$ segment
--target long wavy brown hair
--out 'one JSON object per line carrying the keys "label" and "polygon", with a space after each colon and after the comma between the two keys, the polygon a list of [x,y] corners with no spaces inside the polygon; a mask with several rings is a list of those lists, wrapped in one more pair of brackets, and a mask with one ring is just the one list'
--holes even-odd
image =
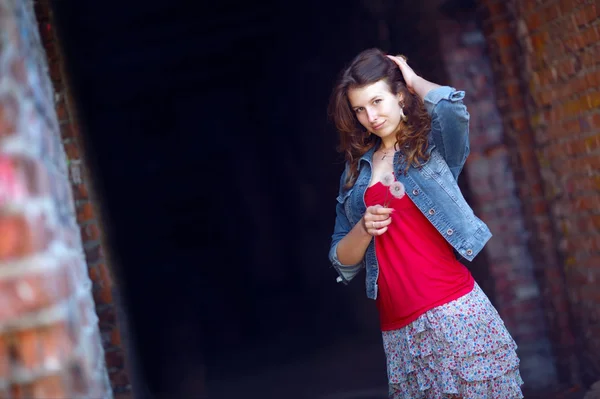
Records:
{"label": "long wavy brown hair", "polygon": [[422,101],[416,94],[410,93],[407,87],[399,67],[379,49],[368,49],[356,56],[349,66],[343,70],[337,83],[332,93],[329,105],[329,115],[333,120],[340,136],[340,144],[337,150],[344,154],[349,166],[349,172],[346,177],[345,187],[349,188],[354,185],[358,174],[358,162],[361,156],[378,143],[379,139],[376,135],[369,133],[359,122],[352,108],[348,98],[348,91],[352,89],[361,88],[384,79],[394,96],[401,93],[403,97],[403,106],[404,112],[408,119],[400,124],[396,133],[396,148],[401,149],[406,159],[405,174],[411,165],[419,168],[422,163],[427,161],[428,134],[430,130],[431,120]]}

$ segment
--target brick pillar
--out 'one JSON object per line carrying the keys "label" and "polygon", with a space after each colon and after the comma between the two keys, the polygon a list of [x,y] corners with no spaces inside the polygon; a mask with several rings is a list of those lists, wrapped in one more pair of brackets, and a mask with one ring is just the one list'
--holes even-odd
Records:
{"label": "brick pillar", "polygon": [[[70,93],[67,76],[64,72],[63,59],[52,16],[52,11],[48,0],[38,0],[33,2],[42,44],[45,50],[53,89],[56,111],[60,128],[62,143],[65,149],[69,174],[69,179],[75,202],[77,221],[80,229],[88,270],[92,283],[92,291],[98,317],[100,332],[105,353],[105,359],[113,391],[117,398],[124,396],[132,390],[125,368],[125,359],[120,330],[117,324],[117,312],[112,293],[116,290],[103,249],[100,224],[97,208],[93,204],[93,190],[90,185],[81,143],[81,136],[74,105]],[[120,312],[122,319],[126,315]]]}
{"label": "brick pillar", "polygon": [[40,39],[31,2],[22,0],[0,0],[0,115],[0,302],[0,398],[112,398],[91,290],[72,192],[68,178],[68,170],[60,137],[60,128],[54,107],[54,94],[48,74],[48,67]]}
{"label": "brick pillar", "polygon": [[598,60],[600,60],[597,4],[589,0],[534,1],[518,0],[482,0],[481,10],[494,68],[499,107],[502,111],[505,131],[510,144],[511,162],[517,173],[517,184],[524,207],[536,265],[536,274],[540,283],[560,374],[563,382],[578,383],[581,374],[587,382],[600,378],[600,298],[598,288],[600,257],[600,219],[596,216],[600,203],[600,153],[600,118],[598,111],[600,104]]}
{"label": "brick pillar", "polygon": [[543,305],[539,287],[534,274],[534,262],[528,244],[529,237],[525,231],[524,208],[518,192],[509,149],[505,143],[505,132],[501,115],[506,109],[497,109],[491,61],[487,55],[486,40],[477,23],[475,9],[449,17],[438,16],[437,21],[440,36],[442,55],[450,82],[453,86],[466,91],[465,102],[471,115],[470,126],[471,155],[468,159],[464,172],[477,213],[488,225],[494,235],[484,250],[487,259],[494,295],[493,300],[507,327],[519,346],[518,352],[521,359],[521,372],[527,387],[535,390],[548,388],[556,382],[555,369],[543,311]]}

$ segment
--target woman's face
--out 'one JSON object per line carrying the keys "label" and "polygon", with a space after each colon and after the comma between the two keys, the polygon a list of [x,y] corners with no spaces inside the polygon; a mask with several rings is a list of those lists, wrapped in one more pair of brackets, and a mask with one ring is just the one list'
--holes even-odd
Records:
{"label": "woman's face", "polygon": [[399,104],[402,100],[402,94],[394,95],[390,90],[389,86],[383,79],[377,82],[360,88],[350,89],[348,92],[348,98],[358,120],[368,131],[376,135],[385,141],[395,139],[395,133],[401,121],[401,109]]}

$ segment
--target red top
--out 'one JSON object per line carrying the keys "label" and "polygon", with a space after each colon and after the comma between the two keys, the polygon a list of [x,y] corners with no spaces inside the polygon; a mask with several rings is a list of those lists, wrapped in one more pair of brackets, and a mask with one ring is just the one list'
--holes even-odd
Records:
{"label": "red top", "polygon": [[383,331],[398,329],[407,325],[432,308],[445,304],[470,292],[474,286],[474,280],[468,269],[456,259],[451,247],[406,194],[399,199],[393,197],[385,186],[379,182],[367,189],[364,202],[369,206],[389,202],[388,206],[395,209],[391,216],[392,222],[384,234],[375,238],[375,247],[379,268],[378,284],[379,288],[376,302],[379,310],[381,327]]}

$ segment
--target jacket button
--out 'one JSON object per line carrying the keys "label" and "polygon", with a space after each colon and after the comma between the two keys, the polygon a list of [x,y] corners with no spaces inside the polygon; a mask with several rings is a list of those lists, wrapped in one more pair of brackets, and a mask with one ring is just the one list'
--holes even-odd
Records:
{"label": "jacket button", "polygon": [[472,249],[468,249],[466,252],[467,255],[470,256],[473,254],[473,250]]}
{"label": "jacket button", "polygon": [[450,236],[454,233],[453,229],[448,229],[446,233],[448,233],[446,234]]}
{"label": "jacket button", "polygon": [[415,194],[415,196],[419,194],[419,190],[418,189],[414,189],[412,192],[414,196]]}
{"label": "jacket button", "polygon": [[435,210],[434,209],[430,209],[428,213],[430,214],[428,215],[434,215],[435,214]]}

